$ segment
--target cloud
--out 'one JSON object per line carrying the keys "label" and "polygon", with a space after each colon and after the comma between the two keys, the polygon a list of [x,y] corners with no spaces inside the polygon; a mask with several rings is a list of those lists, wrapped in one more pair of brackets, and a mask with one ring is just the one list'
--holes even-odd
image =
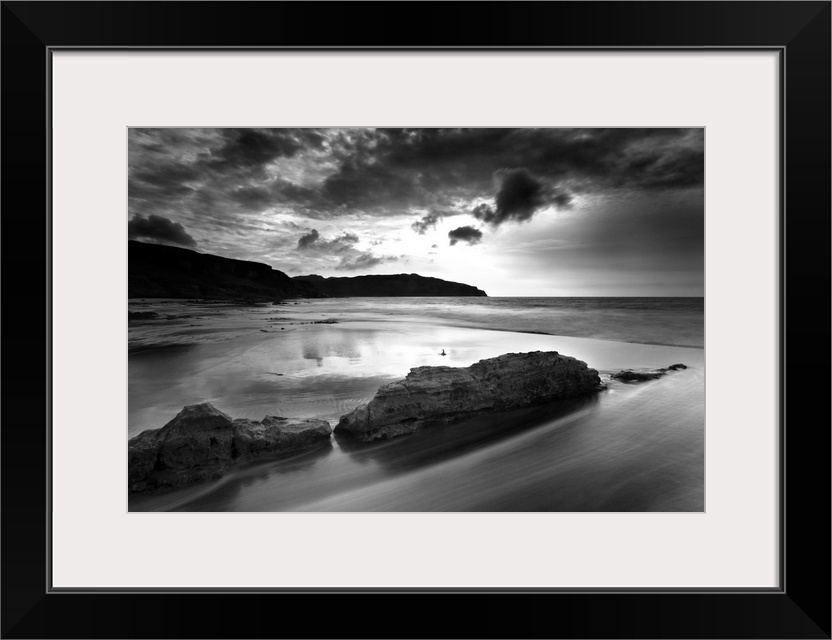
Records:
{"label": "cloud", "polygon": [[422,235],[430,228],[435,228],[438,221],[440,221],[443,217],[441,213],[437,212],[430,212],[412,224],[411,228],[419,234]]}
{"label": "cloud", "polygon": [[[529,211],[534,211],[534,181],[542,182],[544,190],[560,183],[565,189],[572,185],[586,191],[617,189],[675,189],[703,183],[704,143],[701,129],[530,129],[412,129],[344,130],[334,148],[340,163],[339,169],[326,180],[322,193],[333,214],[341,215],[352,209],[383,215],[414,208],[428,208],[446,200],[473,200],[493,195],[493,176],[502,170],[507,174],[500,180],[505,184],[505,202],[494,206],[498,218],[528,219]],[[440,216],[428,215],[413,226],[417,233],[432,226]],[[568,196],[561,194],[557,199],[562,206]]]}
{"label": "cloud", "polygon": [[486,221],[496,225],[508,219],[525,220],[530,218],[538,207],[542,205],[545,200],[544,194],[545,190],[543,183],[538,180],[526,171],[522,169],[499,172],[501,179],[501,186],[495,198],[497,219]]}
{"label": "cloud", "polygon": [[315,269],[332,269],[346,271],[353,271],[372,268],[380,264],[398,261],[400,257],[390,256],[378,256],[369,251],[361,251],[355,247],[360,241],[358,234],[347,232],[327,240],[314,228],[298,240],[297,250],[303,254],[302,260],[308,265],[315,265]]}
{"label": "cloud", "polygon": [[346,232],[342,235],[334,240],[337,242],[349,244],[355,244],[359,242],[359,238],[355,233]]}
{"label": "cloud", "polygon": [[418,186],[408,173],[400,173],[382,164],[371,164],[366,166],[346,162],[337,173],[327,178],[320,192],[333,208],[340,206],[361,210],[395,206],[405,208],[412,202],[421,202]]}
{"label": "cloud", "polygon": [[561,208],[571,208],[573,200],[573,196],[569,193],[564,191],[554,191],[550,197],[550,201],[558,207]]}
{"label": "cloud", "polygon": [[279,157],[292,157],[304,144],[292,134],[292,130],[274,129],[222,129],[223,145],[211,152],[209,156],[203,158],[204,165],[214,169],[225,169],[230,168],[235,170],[259,168]]}
{"label": "cloud", "polygon": [[[128,216],[140,220],[140,227],[157,218],[178,222],[199,239],[200,250],[251,260],[267,261],[277,268],[290,262],[326,269],[346,258],[351,265],[374,238],[390,246],[405,230],[428,235],[446,218],[472,214],[481,229],[525,221],[545,210],[569,208],[574,196],[582,205],[607,198],[615,200],[642,198],[648,193],[667,198],[689,193],[701,197],[704,179],[704,129],[461,128],[397,129],[349,128],[311,129],[129,128],[128,133]],[[366,244],[360,249],[343,237],[310,237],[298,243],[314,227],[325,230],[341,228],[353,229]],[[189,233],[159,240],[191,246]],[[300,228],[289,230],[285,221],[294,221]]]}
{"label": "cloud", "polygon": [[188,247],[196,247],[197,243],[193,237],[187,233],[182,224],[173,222],[166,218],[153,214],[146,217],[135,215],[128,221],[128,239],[146,241],[162,244],[173,244]]}
{"label": "cloud", "polygon": [[376,256],[369,252],[365,252],[353,257],[343,257],[340,262],[335,268],[338,270],[352,271],[371,268],[383,263],[396,262],[400,258],[393,256]]}
{"label": "cloud", "polygon": [[298,241],[297,245],[298,249],[304,249],[311,246],[313,244],[319,239],[319,234],[316,229],[312,229],[310,232],[302,236]]}
{"label": "cloud", "polygon": [[450,231],[448,234],[451,246],[455,245],[459,242],[465,242],[471,246],[480,242],[483,235],[481,231],[470,226],[463,226]]}
{"label": "cloud", "polygon": [[315,228],[298,240],[297,248],[301,250],[313,250],[320,253],[344,253],[345,251],[354,250],[353,246],[359,242],[359,238],[355,233],[346,232],[341,235],[330,240],[323,239]]}
{"label": "cloud", "polygon": [[533,176],[526,169],[499,170],[495,176],[500,183],[495,199],[495,207],[484,204],[477,205],[471,212],[474,217],[496,227],[508,221],[525,221],[531,219],[540,208],[550,204],[563,208],[569,208],[573,196],[561,188],[549,185]]}
{"label": "cloud", "polygon": [[465,209],[454,209],[447,206],[442,207],[433,207],[421,218],[411,224],[411,228],[419,234],[424,235],[429,228],[436,228],[437,223],[447,217],[451,217],[465,213]]}
{"label": "cloud", "polygon": [[[638,190],[671,190],[702,186],[704,173],[704,137],[702,129],[507,129],[357,129],[130,129],[129,134],[129,197],[131,214],[173,216],[193,224],[206,220],[233,228],[236,217],[282,208],[310,219],[329,219],[350,216],[406,216],[416,208],[429,211],[411,227],[422,234],[443,217],[469,212],[474,203],[495,198],[491,213],[481,212],[490,225],[531,217],[543,198],[565,207],[569,192],[593,192],[619,189]],[[560,194],[550,192],[552,185],[560,185]]]}
{"label": "cloud", "polygon": [[236,189],[229,193],[229,198],[237,203],[237,206],[241,209],[251,211],[260,211],[271,206],[275,202],[275,198],[270,189],[262,187],[252,186],[244,186]]}

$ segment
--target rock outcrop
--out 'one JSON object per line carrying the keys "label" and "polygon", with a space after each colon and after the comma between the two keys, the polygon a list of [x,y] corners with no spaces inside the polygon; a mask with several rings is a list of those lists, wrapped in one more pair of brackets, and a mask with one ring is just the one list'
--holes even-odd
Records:
{"label": "rock outcrop", "polygon": [[623,370],[617,373],[611,374],[610,378],[624,382],[640,382],[657,379],[665,375],[669,372],[687,369],[687,366],[683,364],[675,364],[666,368],[639,370]]}
{"label": "rock outcrop", "polygon": [[260,422],[244,419],[234,420],[208,403],[187,406],[172,420],[160,429],[146,430],[128,442],[128,484],[132,492],[187,486],[205,480],[218,478],[229,468],[238,463],[264,457],[274,457],[293,453],[329,440],[332,429],[325,420],[307,420],[267,416]]}
{"label": "rock outcrop", "polygon": [[482,360],[466,368],[431,366],[413,368],[404,380],[394,382],[381,387],[370,402],[341,417],[334,432],[350,434],[364,441],[393,437],[410,433],[427,424],[454,422],[480,414],[515,409],[592,394],[602,388],[598,372],[577,359],[551,352],[513,353]]}

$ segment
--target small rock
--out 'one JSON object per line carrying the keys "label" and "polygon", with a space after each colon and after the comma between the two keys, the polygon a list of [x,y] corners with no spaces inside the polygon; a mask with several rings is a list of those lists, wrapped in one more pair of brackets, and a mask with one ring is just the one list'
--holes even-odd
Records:
{"label": "small rock", "polygon": [[610,378],[624,382],[640,382],[657,379],[665,375],[669,372],[687,369],[687,366],[683,364],[675,364],[666,368],[635,370],[623,370],[617,373],[612,374]]}

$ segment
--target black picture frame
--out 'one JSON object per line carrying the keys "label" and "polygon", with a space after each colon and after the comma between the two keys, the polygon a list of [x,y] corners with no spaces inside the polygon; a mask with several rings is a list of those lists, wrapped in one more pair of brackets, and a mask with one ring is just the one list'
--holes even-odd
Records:
{"label": "black picture frame", "polygon": [[[2,283],[4,356],[2,360],[2,638],[498,637],[645,638],[830,638],[830,417],[828,387],[830,315],[830,2],[479,2],[373,3],[351,2],[2,2]],[[243,592],[58,592],[50,588],[47,546],[49,525],[50,325],[49,82],[51,51],[68,47],[114,49],[137,47],[198,49],[264,47],[287,48],[547,48],[664,49],[767,49],[779,51],[781,68],[781,262],[781,584],[774,590],[572,591],[485,591]],[[71,428],[83,429],[84,415]]]}

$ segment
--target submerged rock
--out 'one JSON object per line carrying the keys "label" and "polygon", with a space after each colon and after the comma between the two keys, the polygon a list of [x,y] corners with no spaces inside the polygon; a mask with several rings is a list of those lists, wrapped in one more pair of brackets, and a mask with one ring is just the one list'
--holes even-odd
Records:
{"label": "submerged rock", "polygon": [[394,382],[381,387],[370,402],[341,417],[335,433],[348,433],[362,440],[394,437],[412,432],[427,424],[453,422],[484,413],[509,410],[592,394],[602,388],[598,372],[579,360],[553,352],[513,353],[482,360],[466,368],[442,366],[428,366],[413,368],[404,380]]}
{"label": "submerged rock", "polygon": [[610,378],[625,382],[639,382],[657,379],[665,375],[669,372],[687,369],[687,366],[683,364],[675,364],[665,368],[646,370],[623,370],[617,373],[612,374]]}
{"label": "submerged rock", "polygon": [[137,492],[169,487],[180,487],[219,477],[230,467],[238,463],[262,457],[283,455],[296,452],[328,440],[332,431],[327,421],[296,419],[267,416],[260,422],[244,419],[234,420],[208,403],[187,406],[172,420],[160,429],[147,430],[128,441],[128,482],[131,491]]}

